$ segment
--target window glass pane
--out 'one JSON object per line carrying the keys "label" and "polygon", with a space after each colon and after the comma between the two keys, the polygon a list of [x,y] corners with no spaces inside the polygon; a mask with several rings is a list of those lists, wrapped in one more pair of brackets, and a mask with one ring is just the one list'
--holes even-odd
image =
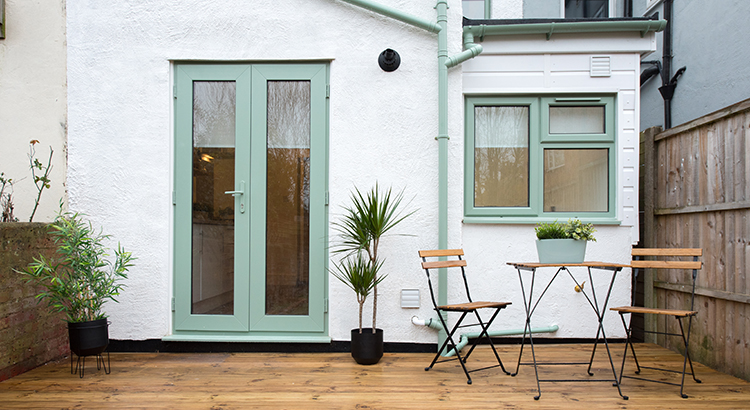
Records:
{"label": "window glass pane", "polygon": [[572,106],[549,106],[549,134],[601,134],[605,133],[605,106],[582,106],[578,107]]}
{"label": "window glass pane", "polygon": [[311,92],[310,81],[268,81],[267,122],[267,178],[266,315],[307,315],[309,311],[309,228],[311,113]]}
{"label": "window glass pane", "polygon": [[609,170],[608,149],[544,149],[544,212],[608,212],[609,185]]}
{"label": "window glass pane", "polygon": [[463,16],[470,19],[485,19],[485,0],[462,0]]}
{"label": "window glass pane", "polygon": [[529,106],[476,106],[475,110],[474,173],[474,207],[529,207]]}
{"label": "window glass pane", "polygon": [[608,6],[609,0],[565,0],[565,18],[608,18]]}
{"label": "window glass pane", "polygon": [[235,172],[235,141],[236,83],[228,81],[194,81],[193,86],[193,165],[192,244],[192,293],[191,314],[230,315],[234,314],[234,198],[224,192],[234,190]]}

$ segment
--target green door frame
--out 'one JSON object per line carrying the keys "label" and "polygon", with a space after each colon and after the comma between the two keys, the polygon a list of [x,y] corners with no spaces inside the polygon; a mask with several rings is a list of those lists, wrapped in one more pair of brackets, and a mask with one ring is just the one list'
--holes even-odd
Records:
{"label": "green door frame", "polygon": [[[327,316],[327,225],[328,103],[327,94],[329,70],[327,63],[278,64],[221,63],[175,63],[175,107],[174,261],[173,334],[163,340],[298,342],[329,342]],[[267,81],[284,81],[305,80],[311,83],[310,201],[309,316],[265,316],[266,188],[266,119]],[[245,212],[235,212],[234,314],[230,315],[191,315],[192,177],[192,125],[193,81],[236,81],[236,136],[235,187],[244,182],[245,195],[237,196],[236,201],[245,201]]]}

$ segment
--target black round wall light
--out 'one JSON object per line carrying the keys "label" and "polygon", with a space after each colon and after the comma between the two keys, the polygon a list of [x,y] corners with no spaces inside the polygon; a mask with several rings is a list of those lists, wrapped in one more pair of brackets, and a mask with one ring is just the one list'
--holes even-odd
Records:
{"label": "black round wall light", "polygon": [[387,72],[391,72],[396,70],[400,64],[400,56],[396,51],[389,48],[385,50],[379,55],[378,62],[381,69]]}

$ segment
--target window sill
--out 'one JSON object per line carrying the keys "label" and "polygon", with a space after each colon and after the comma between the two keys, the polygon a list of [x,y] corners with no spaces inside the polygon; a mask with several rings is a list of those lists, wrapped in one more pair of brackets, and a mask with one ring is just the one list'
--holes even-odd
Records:
{"label": "window sill", "polygon": [[[569,218],[565,216],[561,216],[557,218],[551,217],[516,217],[510,216],[506,217],[500,216],[466,216],[462,219],[464,224],[536,224],[542,222],[552,222],[556,220],[560,220],[563,221]],[[595,225],[621,225],[622,221],[613,218],[605,217],[600,218],[592,217],[577,217],[584,223],[592,223]]]}

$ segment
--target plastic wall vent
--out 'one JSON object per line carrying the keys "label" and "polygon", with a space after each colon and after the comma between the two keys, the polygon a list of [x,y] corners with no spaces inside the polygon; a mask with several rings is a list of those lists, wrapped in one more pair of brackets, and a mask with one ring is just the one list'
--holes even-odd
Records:
{"label": "plastic wall vent", "polygon": [[419,289],[402,289],[401,294],[401,308],[420,308],[420,294]]}
{"label": "plastic wall vent", "polygon": [[610,56],[591,56],[590,63],[590,77],[607,77],[611,76],[611,71]]}

